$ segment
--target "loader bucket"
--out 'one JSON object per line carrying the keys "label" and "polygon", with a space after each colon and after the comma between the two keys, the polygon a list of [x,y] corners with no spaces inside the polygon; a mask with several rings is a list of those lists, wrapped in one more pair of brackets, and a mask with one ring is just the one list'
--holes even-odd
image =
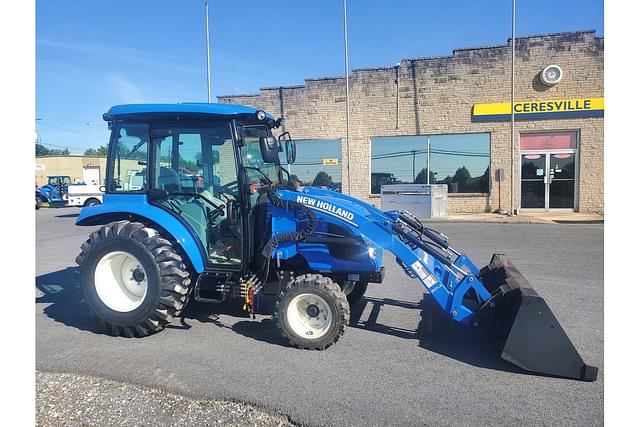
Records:
{"label": "loader bucket", "polygon": [[586,381],[593,381],[597,378],[598,368],[586,365],[543,298],[535,291],[516,267],[503,254],[494,254],[490,263],[481,270],[479,277],[492,294],[492,298],[483,305],[479,312],[479,323],[488,324],[497,333],[501,348],[501,358],[525,370],[537,373]]}

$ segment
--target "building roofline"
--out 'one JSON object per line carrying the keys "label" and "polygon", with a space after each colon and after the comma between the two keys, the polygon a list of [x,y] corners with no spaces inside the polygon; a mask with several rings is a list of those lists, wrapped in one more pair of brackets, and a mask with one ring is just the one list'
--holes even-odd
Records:
{"label": "building roofline", "polygon": [[[511,43],[511,37],[508,37],[507,44],[497,45],[488,45],[475,47],[457,48],[453,50],[451,55],[407,58],[400,61],[399,64],[421,61],[450,59],[457,58],[455,53],[479,50],[508,48]],[[566,36],[582,34],[595,34],[596,30],[586,30],[529,35],[520,36],[516,36],[516,40],[521,40],[535,38],[548,38],[562,36]],[[351,76],[359,72],[394,70],[397,66],[385,66],[365,68],[356,68],[351,70]],[[259,90],[302,89],[306,87],[306,85],[298,85],[280,86],[260,88]],[[344,80],[344,76],[339,77],[325,77],[305,78],[304,82],[336,80]],[[260,95],[260,92],[252,94],[230,95],[220,95],[216,97],[219,99],[246,97],[256,97]],[[605,37],[594,37],[601,40]]]}

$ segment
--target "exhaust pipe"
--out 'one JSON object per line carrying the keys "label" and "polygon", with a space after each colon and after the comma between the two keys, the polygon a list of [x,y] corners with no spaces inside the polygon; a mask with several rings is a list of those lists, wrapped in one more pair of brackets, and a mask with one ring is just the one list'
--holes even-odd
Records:
{"label": "exhaust pipe", "polygon": [[543,298],[534,290],[526,279],[514,265],[502,254],[494,254],[490,263],[480,271],[479,277],[493,296],[479,309],[477,320],[479,324],[489,328],[499,336],[501,358],[529,372],[586,381],[596,381],[599,368],[586,365]]}

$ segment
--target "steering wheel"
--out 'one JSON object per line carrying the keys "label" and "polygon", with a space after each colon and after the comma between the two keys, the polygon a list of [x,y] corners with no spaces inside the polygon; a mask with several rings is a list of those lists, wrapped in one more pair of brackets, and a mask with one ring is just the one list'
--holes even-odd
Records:
{"label": "steering wheel", "polygon": [[258,168],[249,166],[244,166],[245,170],[249,171],[249,170],[257,172],[259,176],[260,181],[264,184],[271,186],[273,183],[269,177],[263,172]]}
{"label": "steering wheel", "polygon": [[[217,188],[217,191],[219,195],[228,195],[233,196],[234,199],[237,199],[238,195],[238,190],[237,192],[238,185],[238,181],[233,181]],[[227,203],[231,200],[229,197],[225,197]],[[235,186],[235,190],[231,188]]]}

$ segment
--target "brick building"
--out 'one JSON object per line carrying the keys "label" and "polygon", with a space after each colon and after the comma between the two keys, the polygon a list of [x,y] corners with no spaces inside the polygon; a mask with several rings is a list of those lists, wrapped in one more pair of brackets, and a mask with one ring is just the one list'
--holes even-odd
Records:
{"label": "brick building", "polygon": [[[591,31],[521,37],[516,39],[515,144],[511,146],[511,39],[506,45],[458,49],[450,56],[402,60],[397,66],[353,70],[350,79],[350,145],[346,145],[346,106],[344,78],[334,77],[305,79],[304,85],[261,88],[259,94],[219,96],[218,102],[252,105],[286,119],[285,128],[298,143],[298,160],[290,170],[304,181],[323,182],[318,176],[322,170],[346,192],[358,197],[379,205],[380,184],[398,182],[445,183],[449,185],[449,212],[482,212],[488,210],[510,210],[513,166],[514,209],[562,209],[600,213],[604,212],[604,40]],[[350,153],[350,180],[347,174],[347,149]]]}

